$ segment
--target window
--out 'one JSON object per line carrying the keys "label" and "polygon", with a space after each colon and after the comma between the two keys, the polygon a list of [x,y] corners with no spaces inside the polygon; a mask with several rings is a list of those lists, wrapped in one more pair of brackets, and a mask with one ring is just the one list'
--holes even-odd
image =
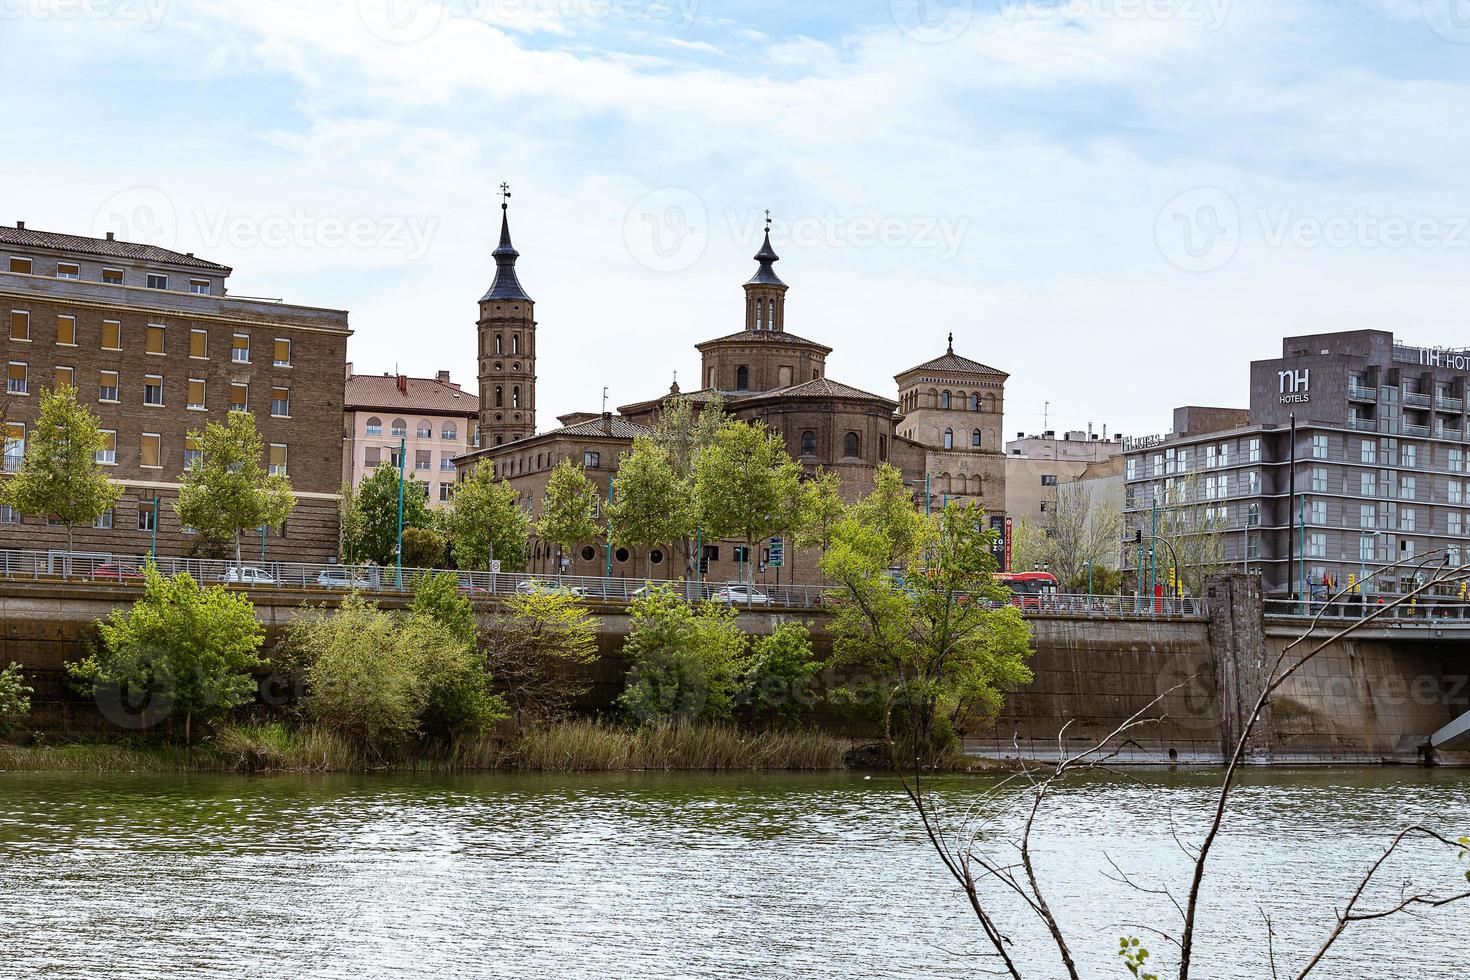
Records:
{"label": "window", "polygon": [[457,426],[451,422],[446,422],[442,427],[441,434],[442,438],[447,441],[457,441]]}
{"label": "window", "polygon": [[881,434],[878,437],[878,455],[879,461],[886,462],[888,458],[887,439],[887,435]]}
{"label": "window", "polygon": [[114,525],[114,511],[110,509],[100,515],[94,520],[93,527],[100,529],[111,529]]}
{"label": "window", "polygon": [[1217,450],[1215,446],[1208,446],[1206,449],[1206,459],[1205,464],[1206,468],[1214,468],[1218,466]]}
{"label": "window", "polygon": [[[1151,472],[1154,477],[1163,476],[1164,462],[1163,454],[1153,454],[1151,461]],[[1214,450],[1211,446],[1207,459],[1207,466],[1214,466]]]}
{"label": "window", "polygon": [[433,428],[431,423],[425,420],[419,420],[416,430],[416,437],[420,439],[433,439]]}
{"label": "window", "polygon": [[7,380],[7,394],[28,394],[28,368],[27,363],[12,361],[8,363]]}
{"label": "window", "polygon": [[1058,485],[1058,478],[1056,475],[1048,474],[1041,475],[1041,485],[1045,487],[1054,487]]}
{"label": "window", "polygon": [[1203,495],[1205,499],[1216,499],[1219,492],[1218,490],[1219,484],[1216,476],[1210,476],[1205,479],[1203,491]]}
{"label": "window", "polygon": [[749,370],[747,366],[742,365],[737,368],[736,375],[736,390],[748,390],[749,386]]}
{"label": "window", "polygon": [[1312,457],[1318,459],[1328,459],[1328,436],[1325,434],[1314,434],[1312,437]]}
{"label": "window", "polygon": [[30,331],[30,313],[25,311],[12,311],[11,316],[10,337],[11,341],[27,341],[31,340]]}
{"label": "window", "polygon": [[184,459],[184,469],[187,470],[201,464],[203,460],[203,455],[202,451],[199,447],[196,439],[192,436],[187,436],[185,440]]}
{"label": "window", "polygon": [[373,447],[365,447],[364,460],[365,467],[370,469],[375,468],[381,463],[381,447],[371,446]]}
{"label": "window", "polygon": [[76,316],[67,314],[58,314],[57,319],[56,344],[64,346],[76,346]]}
{"label": "window", "polygon": [[1311,472],[1311,488],[1313,492],[1328,492],[1328,472],[1326,468],[1322,467],[1314,467]]}
{"label": "window", "polygon": [[11,257],[9,261],[9,271],[12,273],[31,274],[32,270],[32,262],[30,258]]}
{"label": "window", "polygon": [[101,430],[103,444],[96,454],[96,462],[101,465],[116,465],[116,432],[112,430]]}
{"label": "window", "polygon": [[511,353],[516,354],[520,353],[519,334],[512,334],[512,346]]}
{"label": "window", "polygon": [[150,289],[166,290],[168,287],[168,276],[163,274],[149,273],[146,276],[146,287]]}
{"label": "window", "polygon": [[1310,523],[1318,525],[1323,525],[1327,524],[1328,518],[1327,502],[1322,500],[1313,500],[1310,505],[1309,519]]}
{"label": "window", "polygon": [[[439,502],[450,502],[453,483],[445,482],[439,484]],[[454,469],[451,465],[448,469]]]}
{"label": "window", "polygon": [[0,505],[0,524],[22,524],[22,517],[20,513],[8,505]]}
{"label": "window", "polygon": [[1400,486],[1400,496],[1402,499],[1411,500],[1415,499],[1416,491],[1416,478],[1412,476],[1402,476]]}
{"label": "window", "polygon": [[369,417],[365,424],[365,434],[369,436],[380,436],[382,433],[382,423],[380,419],[376,417]]}
{"label": "window", "polygon": [[161,464],[161,435],[154,433],[144,433],[141,437],[139,466],[145,468],[159,468]]}
{"label": "window", "polygon": [[1376,463],[1376,451],[1377,445],[1375,440],[1362,440],[1360,447],[1360,461],[1367,464],[1372,464]]}
{"label": "window", "polygon": [[1308,535],[1308,556],[1316,558],[1322,558],[1326,556],[1326,533],[1315,532]]}
{"label": "window", "polygon": [[1417,466],[1417,445],[1407,443],[1403,445],[1401,452],[1401,465],[1408,467],[1412,467]]}
{"label": "window", "polygon": [[940,408],[947,410],[951,408],[951,392],[947,391],[942,392],[940,398]]}
{"label": "window", "polygon": [[104,320],[101,325],[101,348],[105,350],[121,350],[121,325],[119,321],[112,321]]}
{"label": "window", "polygon": [[416,471],[429,471],[432,467],[432,450],[419,449],[415,451],[415,458],[414,467]]}
{"label": "window", "polygon": [[1218,456],[1219,458],[1218,465],[1223,467],[1230,465],[1230,445],[1226,443],[1218,446]]}
{"label": "window", "polygon": [[1373,529],[1376,525],[1376,506],[1372,504],[1360,504],[1360,514],[1359,527],[1365,529]]}
{"label": "window", "polygon": [[140,503],[137,515],[137,531],[151,532],[156,529],[156,518],[153,502]]}
{"label": "window", "polygon": [[145,327],[145,352],[154,355],[163,355],[165,351],[165,341],[166,329],[163,325],[150,324]]}
{"label": "window", "polygon": [[1401,508],[1399,512],[1399,530],[1404,531],[1411,532],[1415,530],[1415,518],[1416,516],[1414,508]]}
{"label": "window", "polygon": [[1456,480],[1450,480],[1447,484],[1447,502],[1453,504],[1460,504],[1464,502],[1463,487],[1462,481]]}
{"label": "window", "polygon": [[158,375],[145,375],[144,384],[144,404],[148,406],[160,406],[164,405],[163,396],[163,377]]}
{"label": "window", "polygon": [[497,385],[494,390],[494,401],[495,407],[499,408],[503,407],[504,397],[503,386]]}
{"label": "window", "polygon": [[1131,481],[1138,479],[1139,473],[1139,457],[1130,457],[1126,459],[1126,480]]}
{"label": "window", "polygon": [[598,468],[600,465],[600,453],[596,452],[584,452],[584,457],[583,464],[584,468]]}
{"label": "window", "polygon": [[60,390],[67,387],[74,387],[74,367],[63,365],[56,365],[54,369],[53,390]]}
{"label": "window", "polygon": [[248,334],[234,333],[232,339],[231,361],[235,363],[250,363],[250,340]]}
{"label": "window", "polygon": [[981,448],[982,442],[981,430],[977,429],[973,429],[971,435],[971,444],[972,448]]}
{"label": "window", "polygon": [[72,262],[59,262],[57,270],[57,278],[72,280],[80,280],[80,269],[79,264]]}
{"label": "window", "polygon": [[441,456],[440,465],[441,471],[452,472],[455,470],[452,456],[447,453]]}
{"label": "window", "polygon": [[192,278],[189,281],[189,291],[194,294],[201,295],[211,295],[211,280]]}
{"label": "window", "polygon": [[290,417],[290,400],[289,389],[285,387],[272,387],[271,392],[271,415],[277,417]]}
{"label": "window", "polygon": [[817,442],[814,430],[806,430],[801,433],[800,440],[800,455],[807,456],[812,456],[816,454],[817,450]]}
{"label": "window", "polygon": [[273,365],[277,367],[291,367],[291,340],[284,338],[275,338],[273,345]]}
{"label": "window", "polygon": [[954,437],[953,428],[946,428],[943,433],[943,449],[953,449]]}
{"label": "window", "polygon": [[1248,495],[1257,495],[1260,491],[1260,474],[1256,471],[1250,471],[1245,474],[1247,484],[1245,493]]}
{"label": "window", "polygon": [[229,397],[229,411],[249,411],[249,384],[231,383]]}
{"label": "window", "polygon": [[391,425],[391,436],[397,438],[405,438],[407,430],[406,422],[402,419],[394,419]]}
{"label": "window", "polygon": [[99,393],[98,400],[104,402],[119,402],[119,375],[117,371],[102,370],[99,374]]}
{"label": "window", "polygon": [[1376,475],[1370,472],[1360,474],[1360,495],[1366,497],[1373,497],[1377,495],[1376,486]]}
{"label": "window", "polygon": [[845,457],[860,457],[860,438],[857,432],[849,432],[844,436],[843,453]]}
{"label": "window", "polygon": [[192,378],[188,379],[186,405],[187,409],[201,411],[206,409],[206,392],[207,386],[206,379]]}
{"label": "window", "polygon": [[124,283],[124,275],[123,270],[103,268],[102,273],[102,280],[104,284],[121,285]]}
{"label": "window", "polygon": [[1463,534],[1464,524],[1462,512],[1450,512],[1447,516],[1447,529],[1449,534],[1457,536]]}
{"label": "window", "polygon": [[512,386],[512,397],[511,408],[520,408],[520,396],[521,390],[519,386]]}
{"label": "window", "polygon": [[498,355],[503,353],[503,339],[502,335],[495,335],[494,340],[494,353]]}
{"label": "window", "polygon": [[195,328],[190,330],[190,357],[202,359],[207,357],[208,345],[208,335],[206,330]]}
{"label": "window", "polygon": [[270,444],[268,454],[268,474],[274,476],[287,476],[287,465],[288,447],[284,444]]}
{"label": "window", "polygon": [[7,422],[5,432],[3,467],[6,472],[13,472],[19,469],[24,457],[25,445],[25,429],[23,423],[15,422]]}

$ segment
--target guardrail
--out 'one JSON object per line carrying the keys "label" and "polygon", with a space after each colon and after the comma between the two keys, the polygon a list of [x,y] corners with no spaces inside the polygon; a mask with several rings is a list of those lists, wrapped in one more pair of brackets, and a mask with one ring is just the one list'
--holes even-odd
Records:
{"label": "guardrail", "polygon": [[[232,585],[252,590],[316,591],[339,595],[355,591],[401,595],[410,592],[414,578],[425,571],[456,575],[460,593],[475,599],[520,592],[563,590],[591,601],[626,602],[654,588],[670,588],[689,601],[715,601],[748,608],[816,609],[840,604],[841,592],[829,586],[778,586],[755,583],[698,582],[636,578],[543,575],[462,570],[404,568],[400,574],[390,566],[245,561],[238,567],[230,560],[154,556],[153,560],[165,576],[185,572],[201,582]],[[103,582],[140,586],[148,556],[0,549],[0,579]],[[1134,596],[1043,595],[1015,594],[1011,602],[1025,614],[1089,616],[1099,618],[1186,618],[1206,615],[1202,599]]]}
{"label": "guardrail", "polygon": [[1391,608],[1384,608],[1400,597],[1394,595],[1374,596],[1360,602],[1359,597],[1345,596],[1332,603],[1320,598],[1307,600],[1297,599],[1267,599],[1264,603],[1265,616],[1306,620],[1318,617],[1336,622],[1356,622],[1381,610],[1370,625],[1380,624],[1429,623],[1470,628],[1470,603],[1431,599],[1401,603]]}

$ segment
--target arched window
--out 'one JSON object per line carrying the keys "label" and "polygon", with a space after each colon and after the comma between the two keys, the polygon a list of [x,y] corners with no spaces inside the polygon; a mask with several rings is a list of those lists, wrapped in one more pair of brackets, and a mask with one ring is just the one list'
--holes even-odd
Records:
{"label": "arched window", "polygon": [[497,408],[503,407],[504,394],[503,390],[503,386],[495,385],[494,401]]}
{"label": "arched window", "polygon": [[800,438],[800,454],[804,456],[811,456],[816,454],[816,437],[814,431],[810,430],[802,431]]}
{"label": "arched window", "polygon": [[844,450],[844,457],[860,457],[860,438],[857,432],[849,432],[845,435],[843,444]]}
{"label": "arched window", "polygon": [[982,442],[981,430],[977,429],[973,429],[971,435],[971,445],[975,448],[981,448]]}
{"label": "arched window", "polygon": [[715,381],[716,377],[714,368],[709,368],[708,375],[707,387],[711,388],[715,388]]}
{"label": "arched window", "polygon": [[943,449],[954,449],[954,433],[952,428],[945,428],[943,435]]}
{"label": "arched window", "polygon": [[749,371],[748,367],[742,365],[737,368],[736,377],[736,389],[741,391],[749,389]]}
{"label": "arched window", "polygon": [[512,334],[512,347],[511,354],[520,354],[519,334]]}
{"label": "arched window", "polygon": [[792,381],[792,368],[789,366],[782,366],[778,368],[778,387],[787,387],[791,385]]}
{"label": "arched window", "polygon": [[502,353],[503,341],[502,335],[497,334],[494,338],[494,353],[498,355]]}
{"label": "arched window", "polygon": [[971,411],[978,412],[981,410],[981,396],[977,393],[971,395],[970,402],[970,407]]}
{"label": "arched window", "polygon": [[947,391],[942,392],[940,398],[940,408],[947,410],[951,408],[951,392]]}
{"label": "arched window", "polygon": [[365,429],[366,435],[373,436],[381,435],[382,431],[382,422],[380,418],[376,417],[371,417],[366,420]]}
{"label": "arched window", "polygon": [[457,426],[451,422],[446,422],[442,428],[442,439],[452,441],[457,440]]}
{"label": "arched window", "polygon": [[391,431],[391,436],[401,438],[406,437],[407,428],[405,420],[401,419],[396,419],[392,422]]}
{"label": "arched window", "polygon": [[520,388],[518,385],[512,387],[512,408],[520,408]]}
{"label": "arched window", "polygon": [[764,315],[765,305],[764,300],[758,298],[755,302],[755,330],[760,331],[764,329]]}
{"label": "arched window", "polygon": [[431,439],[433,436],[433,427],[431,422],[422,419],[418,421],[416,429],[416,438],[423,439]]}

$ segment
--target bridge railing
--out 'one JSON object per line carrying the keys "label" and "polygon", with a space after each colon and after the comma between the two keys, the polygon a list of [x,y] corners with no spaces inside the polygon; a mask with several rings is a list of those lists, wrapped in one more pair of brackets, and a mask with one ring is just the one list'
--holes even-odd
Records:
{"label": "bridge railing", "polygon": [[1385,608],[1399,597],[1391,596],[1375,596],[1366,601],[1358,601],[1357,597],[1344,597],[1334,602],[1329,602],[1323,599],[1266,599],[1264,603],[1265,615],[1275,618],[1312,619],[1317,617],[1338,622],[1354,622],[1379,612],[1372,622],[1401,624],[1414,623],[1470,627],[1470,604],[1453,600],[1434,600],[1404,602],[1390,608]]}
{"label": "bridge railing", "polygon": [[[400,572],[392,566],[276,562],[245,559],[238,568],[233,560],[189,558],[157,555],[152,559],[165,576],[185,572],[202,583],[222,583],[259,591],[286,590],[342,595],[352,591],[401,595],[411,590],[413,579],[426,570],[456,576],[461,594],[475,598],[531,591],[565,590],[593,602],[625,602],[655,588],[670,588],[688,601],[716,601],[742,607],[800,609],[833,608],[842,601],[840,590],[827,586],[775,585],[612,577],[540,575],[525,573],[493,573],[485,571],[405,568]],[[138,585],[148,556],[0,549],[0,578],[15,580],[74,580]],[[1029,615],[1073,615],[1103,618],[1183,618],[1204,616],[1205,608],[1201,599],[1138,596],[1036,595],[1015,594],[1011,603]]]}

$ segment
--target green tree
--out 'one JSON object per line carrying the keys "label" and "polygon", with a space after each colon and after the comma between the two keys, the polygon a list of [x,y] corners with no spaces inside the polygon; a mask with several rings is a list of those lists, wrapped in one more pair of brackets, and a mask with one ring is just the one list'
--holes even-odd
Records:
{"label": "green tree", "polygon": [[[797,493],[795,518],[793,532],[793,549],[814,548],[824,555],[831,542],[835,528],[846,512],[846,506],[840,495],[840,474],[819,468],[811,479],[802,481]],[[788,560],[794,568],[794,552]]]}
{"label": "green tree", "polygon": [[[945,747],[941,735],[998,711],[1006,688],[1031,682],[1029,628],[1009,601],[1008,591],[994,582],[993,532],[984,530],[984,513],[977,507],[952,504],[931,518],[891,508],[892,476],[880,473],[874,493],[852,508],[835,533],[833,543],[822,563],[825,575],[842,590],[829,631],[834,643],[834,664],[849,666],[878,678],[879,712],[897,759],[910,755],[915,766],[929,762],[922,755]],[[888,513],[889,522],[874,518]]]}
{"label": "green tree", "polygon": [[[348,549],[353,561],[370,561],[384,566],[396,564],[398,541],[400,490],[399,470],[385,460],[362,480],[356,491],[352,519],[353,537],[349,539]],[[428,506],[428,485],[409,479],[402,488],[403,529],[429,529],[433,523],[433,514]]]}
{"label": "green tree", "polygon": [[619,461],[614,494],[608,508],[609,529],[614,546],[649,550],[661,546],[676,548],[694,536],[695,526],[691,486],[675,472],[668,449],[646,436],[638,436],[634,441],[631,451],[622,454]]}
{"label": "green tree", "polygon": [[809,715],[814,699],[810,687],[811,679],[821,667],[814,656],[808,627],[800,622],[783,622],[771,634],[755,641],[749,663],[741,676],[739,700],[745,712],[753,720],[795,725]]}
{"label": "green tree", "polygon": [[724,720],[731,716],[738,677],[745,658],[747,638],[737,625],[734,609],[710,603],[695,608],[680,599],[673,591],[662,587],[631,601],[631,630],[624,649],[632,664],[619,704],[639,724],[661,723],[677,725],[691,722]]}
{"label": "green tree", "polygon": [[202,461],[186,469],[175,508],[182,522],[205,536],[233,540],[237,567],[242,564],[241,534],[264,526],[279,531],[296,503],[288,478],[280,474],[270,475],[262,464],[263,446],[252,413],[231,410],[225,423],[208,422],[203,432],[189,433],[202,452]]}
{"label": "green tree", "polygon": [[[700,533],[698,511],[694,504],[695,464],[704,451],[714,443],[717,435],[732,419],[724,409],[724,399],[716,392],[699,407],[690,396],[674,395],[664,401],[648,442],[662,449],[673,475],[673,484],[631,482],[625,489],[623,471],[619,471],[615,499],[653,489],[657,498],[681,497],[678,507],[669,511],[671,527],[679,533],[668,541],[676,550],[683,563],[685,578],[693,578],[697,558],[696,543]],[[651,504],[638,506],[645,515],[651,511]],[[649,476],[662,477],[656,471]]]}
{"label": "green tree", "polygon": [[429,528],[411,527],[404,530],[402,540],[403,566],[411,568],[421,568],[428,569],[444,567],[447,545],[446,537]]}
{"label": "green tree", "polygon": [[579,544],[597,539],[602,535],[596,516],[597,489],[582,469],[569,458],[564,458],[552,469],[542,501],[541,515],[536,524],[537,533],[542,540],[557,545],[559,552],[569,551]]}
{"label": "green tree", "polygon": [[549,590],[508,596],[489,620],[485,629],[487,661],[497,687],[509,705],[519,730],[529,722],[552,720],[565,713],[569,706],[588,691],[592,684],[587,669],[597,658],[596,624],[583,603],[570,592]]}
{"label": "green tree", "polygon": [[356,488],[349,480],[343,484],[339,496],[339,553],[347,563],[356,563],[358,559],[355,553],[358,542],[363,538],[366,527],[365,516],[360,504]]}
{"label": "green tree", "polygon": [[0,671],[0,737],[8,736],[14,731],[17,723],[29,713],[31,705],[30,697],[34,692],[33,688],[25,684],[20,664],[13,662]]}
{"label": "green tree", "polygon": [[783,437],[758,422],[730,422],[717,433],[713,443],[701,452],[695,462],[695,498],[700,527],[709,538],[735,538],[744,541],[748,549],[758,540],[786,531],[791,524],[792,502],[796,497],[802,468],[787,454]]}
{"label": "green tree", "polygon": [[452,573],[438,573],[426,571],[416,576],[411,583],[413,594],[410,610],[412,614],[426,616],[439,622],[459,641],[469,646],[478,643],[478,631],[472,601],[460,593],[458,577]]}
{"label": "green tree", "polygon": [[456,563],[464,569],[484,569],[492,559],[500,560],[504,571],[518,571],[524,566],[531,520],[529,513],[518,501],[519,494],[507,481],[495,479],[490,464],[481,462],[455,490],[452,508],[444,518]]}
{"label": "green tree", "polygon": [[96,693],[115,693],[130,704],[146,705],[143,720],[145,728],[167,716],[182,713],[184,742],[191,742],[194,719],[211,720],[253,700],[258,686],[251,672],[265,665],[258,654],[265,634],[247,597],[218,586],[203,587],[185,572],[166,579],[151,562],[145,568],[144,595],[129,609],[116,610],[99,625],[103,646],[67,669]]}
{"label": "green tree", "polygon": [[[0,499],[20,512],[55,515],[65,528],[68,554],[73,550],[73,528],[79,524],[91,524],[115,505],[122,489],[109,481],[95,459],[106,444],[96,416],[77,402],[75,389],[67,386],[55,391],[41,391],[39,416],[28,436],[20,469],[0,486]],[[63,562],[64,573],[69,565],[69,560]]]}

